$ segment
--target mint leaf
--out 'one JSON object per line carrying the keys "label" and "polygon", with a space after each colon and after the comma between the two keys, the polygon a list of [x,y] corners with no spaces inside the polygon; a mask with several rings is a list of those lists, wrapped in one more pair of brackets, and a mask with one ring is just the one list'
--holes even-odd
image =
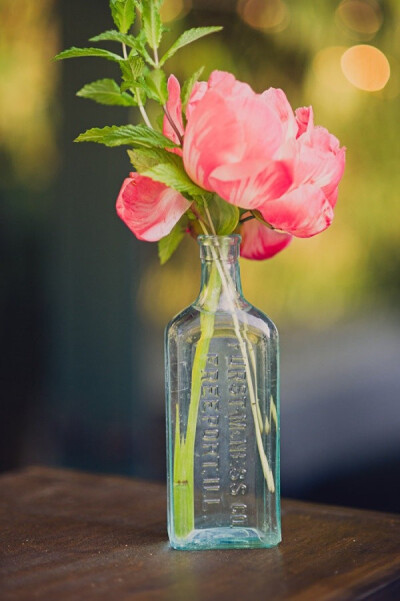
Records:
{"label": "mint leaf", "polygon": [[126,60],[120,62],[120,66],[123,82],[124,82],[120,89],[123,91],[130,88],[136,87],[138,84],[138,80],[141,76],[144,68],[144,63],[141,57],[134,54],[130,54]]}
{"label": "mint leaf", "polygon": [[185,220],[180,220],[174,227],[168,235],[158,241],[158,253],[161,265],[165,264],[169,259],[178,247],[183,238],[185,233],[184,228],[184,223],[180,222]]}
{"label": "mint leaf", "polygon": [[160,60],[160,67],[170,58],[181,48],[203,37],[212,33],[220,31],[223,28],[219,26],[213,27],[205,27],[193,28],[184,32],[175,42]]}
{"label": "mint leaf", "polygon": [[154,99],[162,105],[166,103],[168,98],[167,81],[165,73],[159,69],[151,71],[145,76],[146,90],[150,98]]}
{"label": "mint leaf", "polygon": [[77,92],[77,96],[93,100],[101,104],[108,105],[133,106],[137,104],[134,98],[130,94],[122,93],[118,84],[112,79],[103,79],[85,85],[82,89]]}
{"label": "mint leaf", "polygon": [[240,214],[239,208],[228,203],[218,196],[216,194],[208,204],[208,206],[217,235],[227,235],[232,233],[238,225]]}
{"label": "mint leaf", "polygon": [[126,34],[132,25],[135,19],[135,7],[134,0],[110,0],[110,7],[113,20],[115,24],[120,32]]}
{"label": "mint leaf", "polygon": [[121,56],[112,52],[110,52],[104,49],[96,48],[84,48],[70,47],[72,48],[63,51],[58,54],[54,58],[54,60],[59,60],[78,57],[101,57],[115,62],[119,62],[123,60]]}
{"label": "mint leaf", "polygon": [[147,41],[150,47],[155,50],[159,47],[162,35],[162,24],[159,10],[161,3],[156,0],[147,0],[142,9],[142,16],[143,26]]}
{"label": "mint leaf", "polygon": [[103,144],[110,147],[125,145],[137,145],[150,148],[154,147],[158,148],[175,147],[174,143],[160,133],[153,130],[144,125],[139,125],[135,126],[130,124],[122,126],[113,126],[101,128],[92,128],[81,134],[74,140],[77,142],[94,142]]}
{"label": "mint leaf", "polygon": [[136,48],[137,50],[145,60],[148,63],[154,67],[156,67],[156,65],[154,61],[150,55],[149,54],[146,48],[146,34],[144,30],[145,29],[141,29],[135,39],[136,41]]}
{"label": "mint leaf", "polygon": [[168,163],[161,163],[151,167],[142,174],[156,181],[158,181],[184,194],[195,196],[201,195],[205,193],[203,189],[197,186],[189,177],[184,170],[183,165],[179,165]]}
{"label": "mint leaf", "polygon": [[179,157],[175,154],[159,148],[139,148],[141,149],[127,150],[131,162],[133,166],[138,173],[142,173],[160,163],[169,163],[177,165],[178,167],[181,165]]}
{"label": "mint leaf", "polygon": [[125,34],[115,30],[110,30],[99,34],[91,38],[88,40],[93,42],[106,41],[113,41],[121,43],[125,43],[128,46],[132,48],[136,48],[136,41],[135,37],[129,34]]}
{"label": "mint leaf", "polygon": [[198,81],[202,74],[204,70],[204,66],[203,66],[195,72],[192,76],[185,81],[182,87],[181,93],[181,97],[182,105],[184,111],[186,110],[186,106],[189,100],[194,84]]}
{"label": "mint leaf", "polygon": [[153,66],[156,66],[153,60],[148,53],[145,47],[145,36],[143,30],[139,33],[137,37],[129,34],[124,34],[115,30],[110,30],[90,38],[90,41],[98,42],[99,41],[113,41],[121,43],[125,43],[125,45],[137,51],[147,62]]}

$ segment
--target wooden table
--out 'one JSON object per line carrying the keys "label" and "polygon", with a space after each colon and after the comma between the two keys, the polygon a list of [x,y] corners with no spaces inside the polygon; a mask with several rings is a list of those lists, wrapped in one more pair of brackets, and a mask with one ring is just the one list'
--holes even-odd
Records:
{"label": "wooden table", "polygon": [[185,552],[170,550],[166,535],[165,487],[159,484],[119,477],[92,475],[72,471],[36,467],[0,476],[0,599],[17,601],[43,599],[53,601],[77,600],[215,601],[275,601],[400,600],[400,516],[309,504],[288,500],[283,502],[283,544],[273,550],[236,550]]}

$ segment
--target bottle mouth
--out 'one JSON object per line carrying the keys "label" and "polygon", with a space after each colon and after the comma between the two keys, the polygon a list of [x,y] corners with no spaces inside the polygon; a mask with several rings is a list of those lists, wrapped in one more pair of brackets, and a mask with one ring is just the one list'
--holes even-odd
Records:
{"label": "bottle mouth", "polygon": [[200,246],[204,245],[209,246],[220,246],[218,245],[235,246],[240,244],[242,238],[240,234],[231,234],[227,235],[200,235],[196,238]]}
{"label": "bottle mouth", "polygon": [[239,234],[231,234],[223,236],[213,235],[202,235],[198,236],[197,240],[200,247],[200,258],[204,261],[212,261],[218,259],[223,261],[234,262],[238,259],[240,247],[241,237]]}

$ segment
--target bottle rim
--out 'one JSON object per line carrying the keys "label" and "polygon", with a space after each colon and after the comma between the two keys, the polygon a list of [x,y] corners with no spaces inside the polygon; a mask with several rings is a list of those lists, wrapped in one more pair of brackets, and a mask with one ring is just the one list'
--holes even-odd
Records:
{"label": "bottle rim", "polygon": [[240,234],[218,235],[208,235],[202,234],[197,237],[198,245],[207,245],[213,243],[217,243],[224,241],[224,242],[229,241],[230,245],[235,245],[241,242],[242,238]]}

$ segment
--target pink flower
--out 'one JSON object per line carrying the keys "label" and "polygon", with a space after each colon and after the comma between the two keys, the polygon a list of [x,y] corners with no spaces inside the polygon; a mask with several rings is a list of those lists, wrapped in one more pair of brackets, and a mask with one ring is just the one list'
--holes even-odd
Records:
{"label": "pink flower", "polygon": [[[179,82],[173,74],[168,79],[168,99],[166,107],[170,117],[182,138],[184,131],[182,112],[182,105],[180,93],[181,91]],[[186,114],[188,120],[195,107],[204,94],[207,88],[206,82],[196,82],[193,87],[191,93],[186,109]],[[176,144],[180,144],[180,139],[172,125],[168,117],[164,114],[163,125],[163,134]],[[182,151],[179,147],[170,151],[182,156]]]}
{"label": "pink flower", "polygon": [[[194,85],[186,110],[186,130],[184,125],[179,81],[172,74],[168,80],[167,116],[163,120],[163,133],[178,145],[183,137],[183,147],[171,150],[182,157],[185,169],[194,182],[232,204],[248,210],[258,210],[273,229],[267,227],[258,221],[247,221],[242,227],[242,257],[261,259],[271,257],[288,245],[292,236],[310,237],[324,230],[331,223],[340,180],[343,174],[345,161],[345,148],[341,148],[337,139],[324,128],[314,126],[311,106],[297,109],[295,114],[282,90],[271,88],[258,95],[247,84],[237,81],[230,73],[214,71],[207,82],[199,82]],[[151,241],[160,239],[168,233],[191,204],[180,194],[139,174],[131,174],[122,187],[117,203],[118,214],[138,238]]]}
{"label": "pink flower", "polygon": [[[259,210],[267,222],[277,229],[299,237],[310,237],[322,231],[329,226],[333,218],[333,210],[337,197],[337,188],[344,171],[345,149],[340,147],[338,140],[324,128],[314,126],[312,108],[299,108],[294,114],[282,90],[271,88],[258,95],[246,84],[238,81],[229,73],[214,71],[207,82],[200,83],[195,95],[197,101],[187,110],[187,125],[184,133],[183,158],[186,171],[197,184],[217,194],[228,202],[243,208]],[[170,112],[179,115],[178,122],[183,133],[179,84],[173,76],[169,79],[170,99]],[[168,135],[167,127],[163,132]]]}
{"label": "pink flower", "polygon": [[[169,115],[178,131],[181,136],[183,136],[184,132],[182,113],[182,107],[180,93],[180,84],[175,76],[171,75],[168,80],[168,100],[166,105]],[[176,144],[180,145],[180,138],[165,114],[163,121],[163,134]],[[173,152],[181,156],[182,156],[182,150],[178,148],[170,150]]]}
{"label": "pink flower", "polygon": [[[183,159],[186,171],[197,184],[210,191],[214,192],[232,204],[249,209],[257,209],[268,200],[279,198],[290,186],[292,182],[288,169],[282,161],[275,160],[275,156],[286,140],[288,130],[298,131],[293,114],[286,100],[286,106],[282,105],[283,92],[277,91],[262,95],[256,94],[247,84],[239,82],[229,73],[214,71],[208,80],[207,89],[202,88],[203,94],[188,118],[183,147]],[[279,101],[275,97],[275,93],[280,96]],[[284,107],[278,110],[278,106]]]}
{"label": "pink flower", "polygon": [[116,206],[117,214],[135,235],[138,239],[151,242],[157,241],[168,234],[190,206],[190,202],[185,199],[180,193],[164,185],[137,173],[132,173],[124,181],[118,196]]}
{"label": "pink flower", "polygon": [[298,127],[298,132],[295,140],[290,140],[281,150],[281,158],[288,168],[293,180],[291,187],[279,198],[265,204],[259,209],[265,220],[275,228],[285,231],[299,237],[311,237],[321,232],[331,224],[333,217],[333,209],[336,203],[339,183],[344,171],[345,161],[345,148],[340,148],[339,141],[323,127],[314,126],[312,108],[297,109],[296,116]]}
{"label": "pink flower", "polygon": [[285,248],[292,241],[292,236],[289,234],[277,232],[267,227],[256,219],[244,223],[241,230],[242,240],[240,251],[241,256],[248,259],[261,260],[271,258]]}

